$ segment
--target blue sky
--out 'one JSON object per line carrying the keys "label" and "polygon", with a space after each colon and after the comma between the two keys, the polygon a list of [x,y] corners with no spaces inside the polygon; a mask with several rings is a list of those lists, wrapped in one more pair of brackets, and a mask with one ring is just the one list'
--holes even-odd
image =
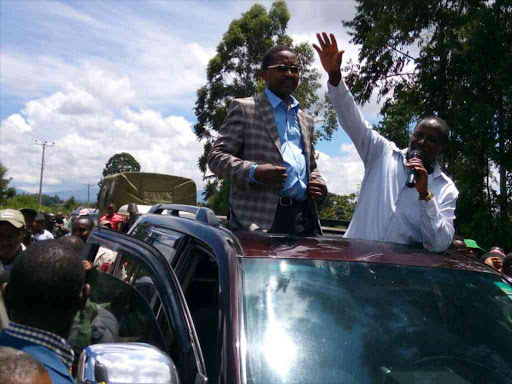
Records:
{"label": "blue sky", "polygon": [[[131,153],[141,164],[144,171],[176,174],[193,178],[202,190],[203,182],[196,165],[203,146],[193,136],[195,91],[206,82],[206,66],[230,23],[257,2],[251,1],[102,1],[96,0],[74,1],[30,1],[0,0],[0,160],[7,166],[13,185],[31,191],[38,190],[41,149],[33,140],[56,142],[56,146],[49,149],[45,170],[44,192],[83,189],[82,183],[99,181],[104,164],[113,154],[123,151]],[[288,1],[291,16],[288,32],[296,42],[315,42],[315,32],[324,31],[336,33],[339,44],[346,50],[345,59],[357,60],[358,47],[349,44],[349,38],[340,21],[351,18],[355,14],[354,1]],[[353,192],[362,178],[362,164],[345,134],[339,130],[331,141],[318,143],[320,169],[328,181],[330,190],[339,193]],[[377,122],[379,107],[375,101],[362,108],[368,121]],[[272,2],[258,2],[269,8]],[[321,70],[318,60],[315,64]]]}

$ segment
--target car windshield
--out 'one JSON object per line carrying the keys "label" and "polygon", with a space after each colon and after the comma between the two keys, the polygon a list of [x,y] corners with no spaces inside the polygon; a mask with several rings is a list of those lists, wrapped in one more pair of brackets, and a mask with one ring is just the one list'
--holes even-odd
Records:
{"label": "car windshield", "polygon": [[243,281],[243,316],[245,336],[242,340],[242,370],[245,374],[247,383],[349,383],[353,384],[380,383],[422,383],[429,384],[512,383],[512,288],[497,275],[459,270],[339,261],[272,259],[242,259]]}

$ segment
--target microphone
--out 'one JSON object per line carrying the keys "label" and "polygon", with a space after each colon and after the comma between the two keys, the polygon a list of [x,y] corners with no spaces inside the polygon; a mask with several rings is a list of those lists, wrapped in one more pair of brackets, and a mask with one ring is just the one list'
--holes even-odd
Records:
{"label": "microphone", "polygon": [[[416,179],[416,171],[413,169],[409,169],[407,175],[406,186],[410,188],[414,188],[415,187]],[[407,156],[407,160],[414,158],[421,158],[421,152],[417,150],[412,150],[414,151],[409,152]]]}

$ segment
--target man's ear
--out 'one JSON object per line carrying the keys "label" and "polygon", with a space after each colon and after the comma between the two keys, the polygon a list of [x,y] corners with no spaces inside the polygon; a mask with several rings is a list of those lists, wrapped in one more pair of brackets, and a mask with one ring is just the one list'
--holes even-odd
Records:
{"label": "man's ear", "polygon": [[79,310],[84,310],[87,301],[90,296],[91,292],[91,288],[89,284],[84,284],[82,288],[79,304]]}
{"label": "man's ear", "polygon": [[267,79],[267,71],[262,69],[257,70],[259,71],[259,77],[265,81],[266,83]]}

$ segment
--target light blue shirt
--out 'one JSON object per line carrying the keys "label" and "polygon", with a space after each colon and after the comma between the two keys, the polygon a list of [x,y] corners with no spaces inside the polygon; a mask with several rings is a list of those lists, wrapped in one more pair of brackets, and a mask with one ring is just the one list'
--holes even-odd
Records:
{"label": "light blue shirt", "polygon": [[[292,197],[298,200],[306,200],[307,180],[306,163],[300,127],[297,116],[299,108],[299,102],[291,96],[291,104],[288,109],[285,102],[268,89],[264,90],[272,107],[281,145],[281,150],[286,169],[287,177],[284,187],[279,194],[282,196]],[[257,182],[254,177],[254,172],[257,166],[255,163],[250,172],[250,180],[252,183]]]}

